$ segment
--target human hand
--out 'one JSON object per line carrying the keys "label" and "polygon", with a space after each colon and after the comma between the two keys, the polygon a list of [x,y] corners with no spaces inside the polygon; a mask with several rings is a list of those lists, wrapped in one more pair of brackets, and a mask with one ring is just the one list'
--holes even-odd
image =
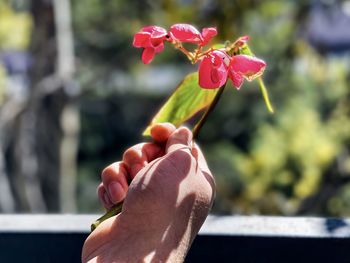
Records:
{"label": "human hand", "polygon": [[176,129],[172,124],[158,124],[152,128],[151,134],[154,141],[150,143],[142,143],[134,146],[125,151],[122,161],[108,166],[102,173],[102,182],[98,189],[99,198],[106,209],[110,209],[113,205],[124,200],[123,210],[120,214],[105,221],[89,236],[84,245],[82,258],[84,262],[130,262],[139,261],[166,262],[182,262],[193,240],[207,216],[212,203],[215,191],[214,179],[198,146],[193,143],[191,132],[186,128]]}

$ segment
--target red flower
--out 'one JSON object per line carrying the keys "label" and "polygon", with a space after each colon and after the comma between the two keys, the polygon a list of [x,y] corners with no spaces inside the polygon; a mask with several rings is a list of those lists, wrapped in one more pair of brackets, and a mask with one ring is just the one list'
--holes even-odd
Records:
{"label": "red flower", "polygon": [[217,36],[217,32],[216,28],[210,27],[212,28],[203,28],[202,33],[199,32],[194,26],[187,24],[176,24],[172,26],[171,27],[169,33],[170,37],[174,40],[176,40],[180,42],[184,42],[196,44],[203,46],[209,42],[216,34]]}
{"label": "red flower", "polygon": [[262,60],[255,57],[244,55],[239,55],[231,57],[225,52],[221,50],[215,50],[206,55],[201,62],[199,68],[199,84],[202,88],[209,89],[213,89],[218,88],[222,86],[226,83],[229,77],[232,81],[234,86],[238,89],[240,88],[243,82],[244,78],[250,81],[262,74],[267,64]]}
{"label": "red flower", "polygon": [[169,34],[171,38],[180,42],[187,42],[197,44],[201,43],[202,39],[200,32],[193,26],[188,24],[174,24],[174,25],[170,27]]}
{"label": "red flower", "polygon": [[142,60],[144,64],[147,64],[151,62],[156,53],[163,51],[164,47],[164,43],[163,43],[167,36],[167,32],[164,28],[156,26],[149,26],[142,28],[139,32],[134,35],[133,46],[139,48],[144,48],[143,52],[142,53]]}
{"label": "red flower", "polygon": [[203,28],[202,30],[202,34],[201,32],[202,39],[201,46],[203,46],[207,44],[213,37],[217,35],[217,29],[215,27],[211,27],[209,28]]}
{"label": "red flower", "polygon": [[233,82],[234,86],[238,89],[240,88],[243,82],[243,78],[248,79],[246,80],[250,81],[262,75],[264,70],[265,70],[266,64],[264,61],[258,58],[252,56],[244,55],[237,55],[232,57],[229,67],[229,77]]}
{"label": "red flower", "polygon": [[229,56],[226,52],[219,50],[214,50],[204,57],[199,66],[199,84],[202,88],[209,89],[214,89],[218,88],[222,86],[226,83],[228,76],[228,67],[231,60]]}

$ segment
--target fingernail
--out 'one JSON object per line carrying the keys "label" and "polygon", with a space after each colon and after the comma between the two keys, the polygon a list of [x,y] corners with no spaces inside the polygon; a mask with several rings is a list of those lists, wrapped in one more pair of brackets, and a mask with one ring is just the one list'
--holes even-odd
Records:
{"label": "fingernail", "polygon": [[119,182],[111,182],[108,187],[109,195],[112,202],[113,203],[115,204],[119,202],[124,198],[125,194],[124,188],[123,188]]}

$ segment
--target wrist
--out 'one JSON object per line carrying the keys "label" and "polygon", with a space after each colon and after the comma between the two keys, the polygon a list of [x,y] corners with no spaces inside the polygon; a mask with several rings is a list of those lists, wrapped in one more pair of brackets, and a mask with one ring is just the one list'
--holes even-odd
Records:
{"label": "wrist", "polygon": [[[127,216],[120,214],[119,216],[110,218],[102,223],[89,237],[86,241],[84,245],[82,257],[82,262],[131,262],[138,261],[147,262],[183,262],[189,248],[191,242],[190,233],[190,227],[188,226],[179,229],[179,226],[170,224],[164,231],[163,227],[158,228],[156,224],[150,223],[148,226],[142,223],[138,225],[134,224],[135,218],[132,220]],[[107,240],[105,238],[108,234],[111,238]]]}

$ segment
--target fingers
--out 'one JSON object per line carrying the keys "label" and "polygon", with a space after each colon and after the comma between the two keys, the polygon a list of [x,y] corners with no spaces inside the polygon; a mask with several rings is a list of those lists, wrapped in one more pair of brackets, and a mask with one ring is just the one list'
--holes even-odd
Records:
{"label": "fingers", "polygon": [[[123,158],[123,162],[126,166],[128,170],[131,180],[135,177],[137,173],[149,163],[158,158],[162,156],[166,153],[185,147],[190,147],[192,138],[192,132],[186,128],[182,128],[176,129],[174,125],[170,123],[160,123],[153,126],[151,130],[151,135],[156,143],[142,143],[134,146],[130,148],[124,153]],[[158,143],[162,143],[167,142],[164,152],[163,146]]]}
{"label": "fingers", "polygon": [[169,123],[158,123],[160,124],[155,124],[151,129],[151,135],[154,141],[158,143],[162,143],[167,141],[169,137],[176,129],[176,128],[173,124]]}
{"label": "fingers", "polygon": [[162,147],[160,145],[152,143],[140,143],[126,150],[123,156],[123,162],[127,168],[131,180],[135,177],[138,172],[149,163],[155,159],[163,155],[164,151]]}
{"label": "fingers", "polygon": [[102,182],[98,187],[97,189],[97,193],[100,201],[102,205],[103,205],[105,209],[109,210],[113,205],[113,204],[110,199],[108,194]]}
{"label": "fingers", "polygon": [[125,197],[126,193],[128,189],[128,174],[123,163],[117,162],[110,165],[104,169],[101,175],[104,192],[101,186],[98,189],[98,194],[102,202],[106,208],[110,208],[112,202],[112,205],[122,201]]}
{"label": "fingers", "polygon": [[110,209],[115,204],[120,202],[125,198],[128,187],[128,181],[131,181],[135,177],[138,172],[150,162],[164,154],[164,146],[160,146],[158,143],[162,143],[167,140],[172,132],[176,129],[175,126],[169,123],[162,123],[160,124],[156,124],[151,130],[152,138],[156,143],[143,143],[134,146],[125,151],[123,158],[123,162],[114,163],[104,169],[101,176],[102,182],[97,190],[100,201],[106,209]]}
{"label": "fingers", "polygon": [[179,149],[187,148],[190,149],[192,145],[192,133],[189,129],[185,127],[181,127],[176,130],[172,133],[168,139],[165,150],[166,153],[169,153],[175,151]]}
{"label": "fingers", "polygon": [[178,150],[183,149],[188,150],[188,153],[195,157],[201,170],[206,171],[210,174],[209,170],[203,155],[198,146],[192,144],[192,132],[186,128],[180,128],[176,129],[171,123],[163,123],[161,124],[156,124],[151,130],[152,137],[155,143],[141,143],[134,146],[125,151],[122,162],[114,163],[104,169],[101,176],[102,178],[102,183],[98,188],[98,195],[103,205],[106,209],[110,209],[113,205],[122,201],[125,197],[128,190],[128,183],[135,177],[137,173],[151,162],[165,154],[172,153]]}

